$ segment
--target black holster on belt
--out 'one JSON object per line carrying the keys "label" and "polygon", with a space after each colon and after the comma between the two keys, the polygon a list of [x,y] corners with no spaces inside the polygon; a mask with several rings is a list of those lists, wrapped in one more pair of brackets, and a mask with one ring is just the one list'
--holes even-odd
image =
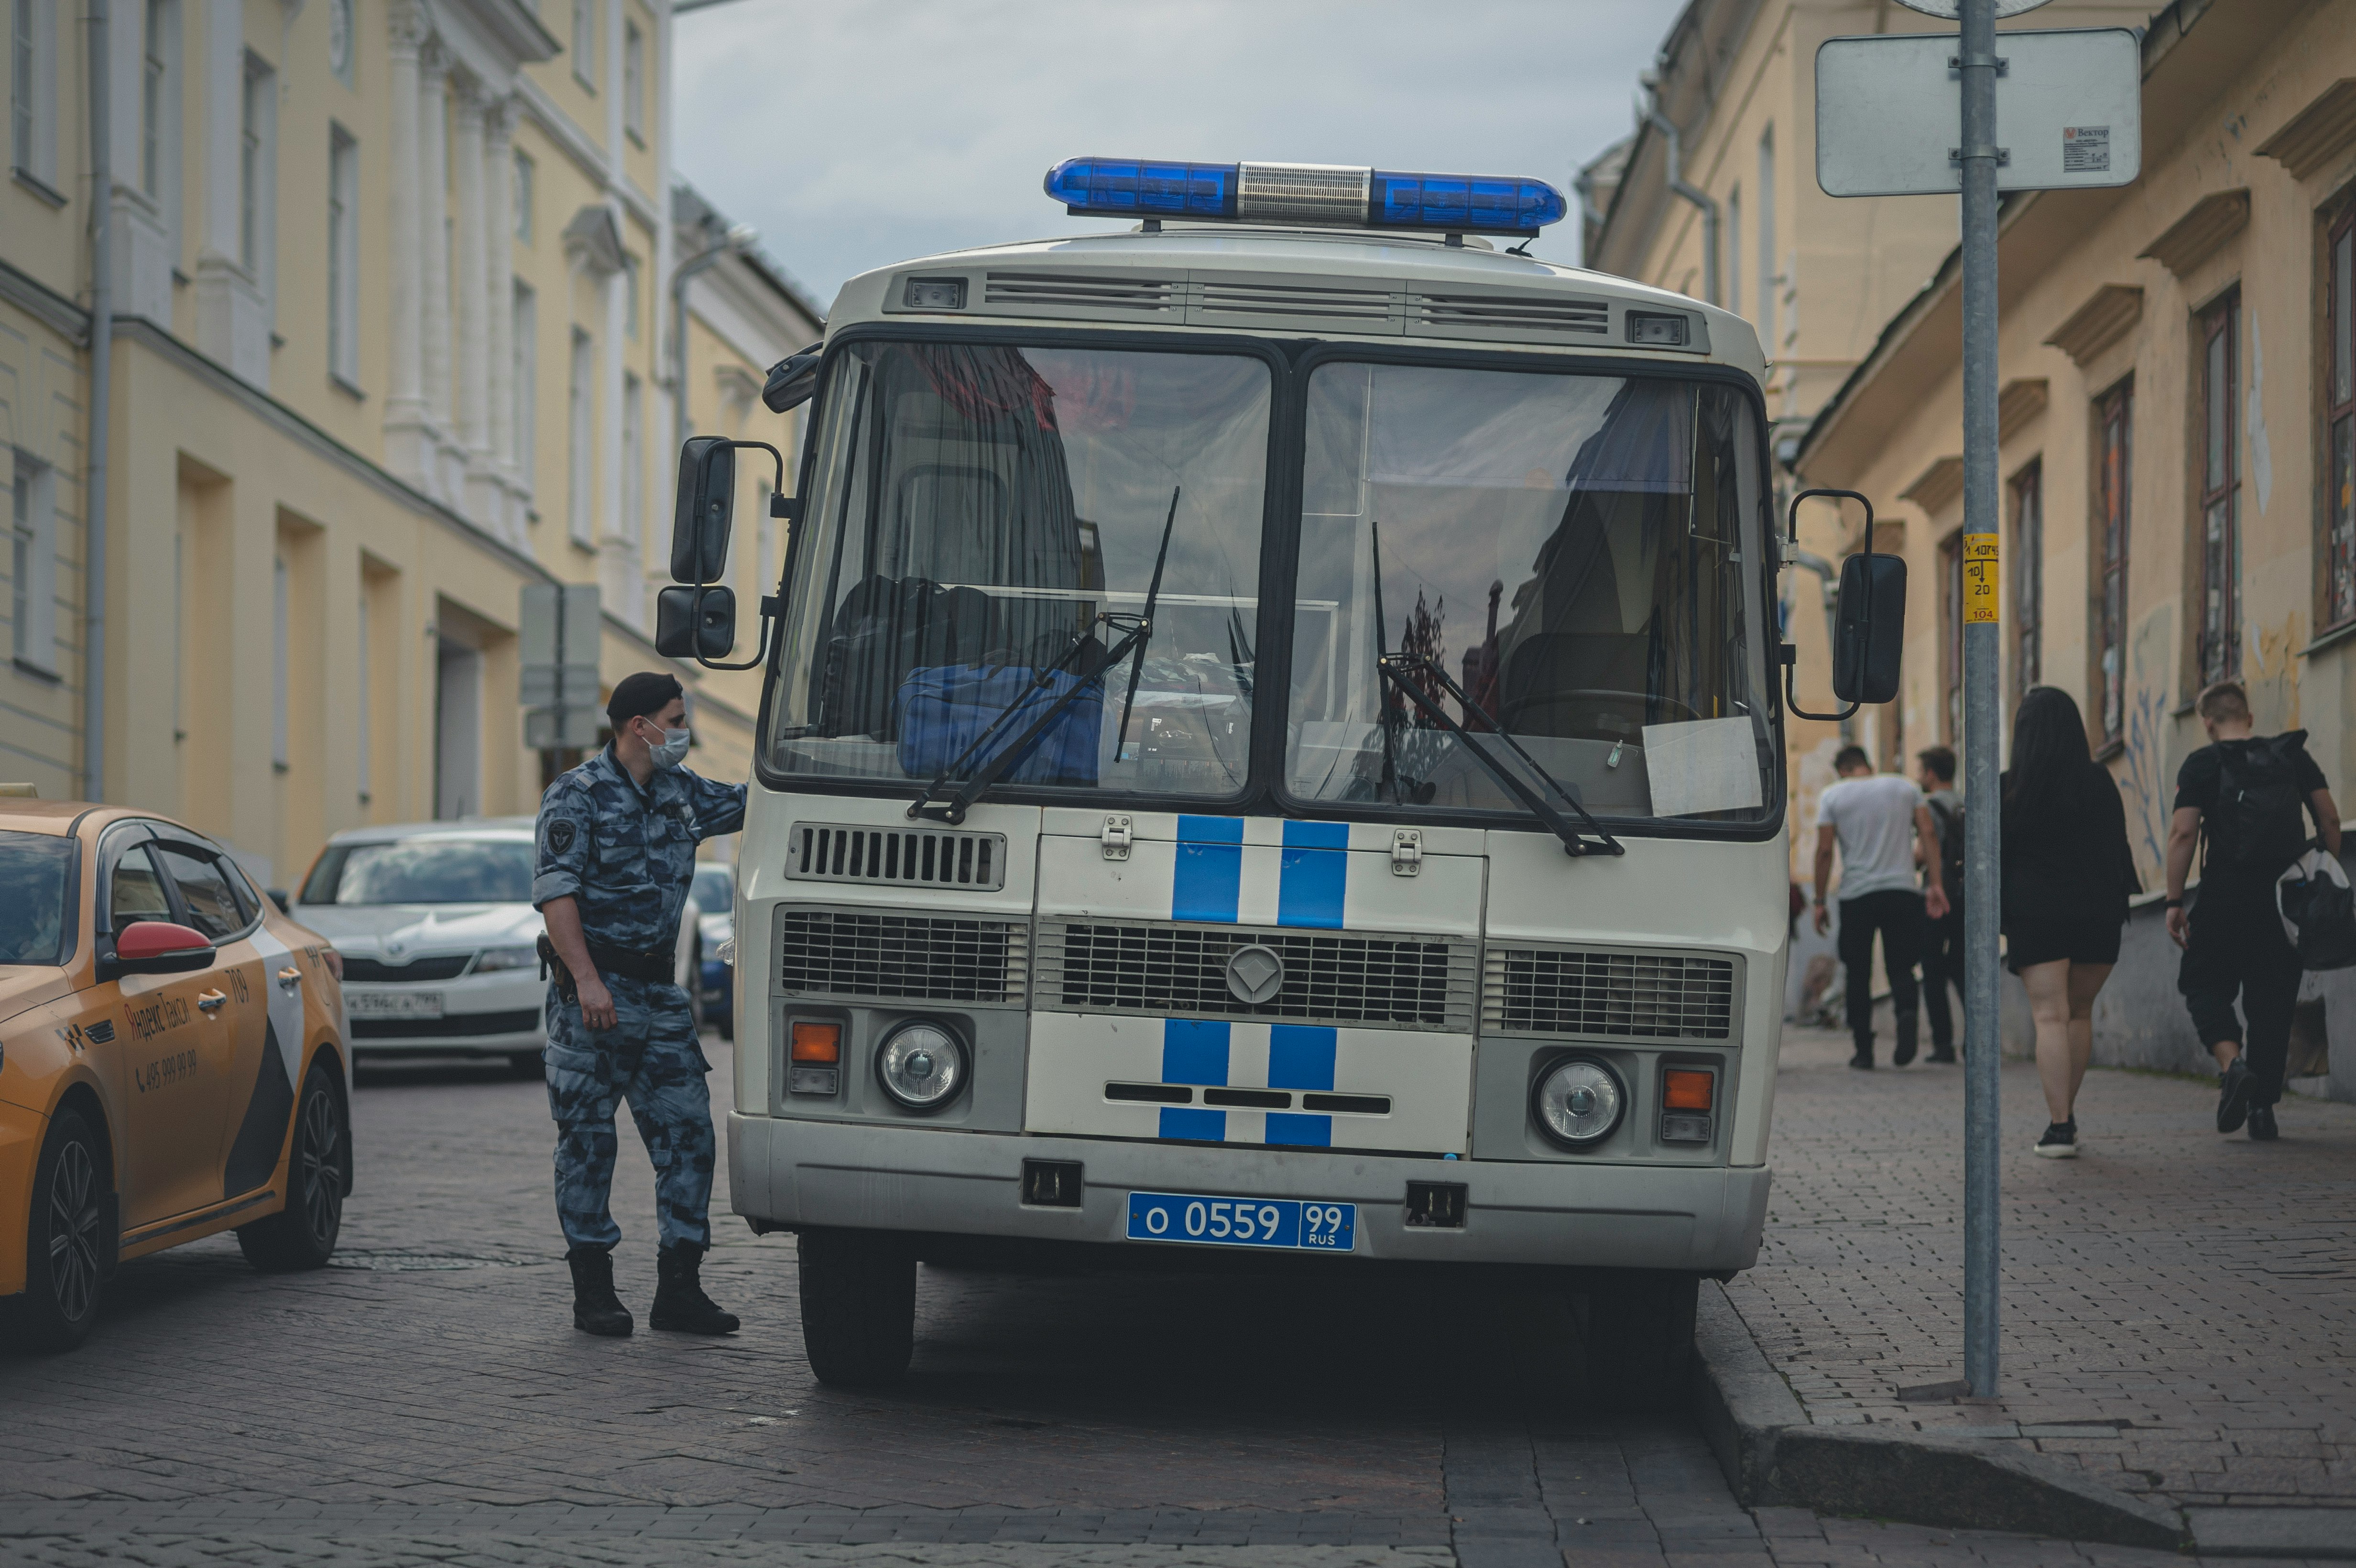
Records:
{"label": "black holster on belt", "polygon": [[555,950],[552,940],[544,932],[537,937],[536,947],[540,962],[540,976],[544,981],[553,977],[562,1001],[577,1005],[577,984],[568,966]]}

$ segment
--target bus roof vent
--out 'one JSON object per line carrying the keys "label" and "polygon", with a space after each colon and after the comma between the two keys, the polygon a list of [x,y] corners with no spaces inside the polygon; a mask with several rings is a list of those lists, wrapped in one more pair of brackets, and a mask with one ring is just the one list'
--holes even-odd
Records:
{"label": "bus roof vent", "polygon": [[790,879],[874,885],[992,891],[1004,887],[1006,843],[1001,834],[798,822],[789,832],[786,872]]}
{"label": "bus roof vent", "polygon": [[1189,325],[1216,325],[1258,328],[1295,326],[1396,336],[1401,331],[1401,295],[1396,288],[1348,284],[1329,277],[1249,276],[1218,272],[1197,272],[1194,276],[1195,296],[1188,315]]}
{"label": "bus roof vent", "polygon": [[985,273],[982,309],[995,314],[1107,321],[1178,321],[1183,318],[1187,290],[1184,280],[1128,272],[1095,273],[1058,271],[1035,272],[994,271]]}
{"label": "bus roof vent", "polygon": [[1608,301],[1561,294],[1501,291],[1452,289],[1447,292],[1419,292],[1409,296],[1406,331],[1411,336],[1526,340],[1533,336],[1590,336],[1609,338],[1611,308]]}
{"label": "bus roof vent", "polygon": [[1485,955],[1482,1005],[1483,1033],[1588,1038],[1725,1040],[1732,1038],[1737,976],[1734,962],[1725,958],[1622,951],[1585,951],[1492,946]]}

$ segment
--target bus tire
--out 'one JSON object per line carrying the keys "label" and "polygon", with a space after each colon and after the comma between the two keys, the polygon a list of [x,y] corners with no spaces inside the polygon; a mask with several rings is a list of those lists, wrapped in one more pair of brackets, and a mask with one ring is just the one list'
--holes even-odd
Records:
{"label": "bus tire", "polygon": [[1691,1363],[1698,1279],[1696,1275],[1632,1271],[1594,1287],[1589,1296],[1585,1341],[1590,1393],[1606,1407],[1622,1410],[1665,1409],[1683,1403]]}
{"label": "bus tire", "polygon": [[891,1237],[870,1232],[803,1232],[798,1238],[800,1313],[807,1360],[819,1383],[835,1388],[877,1388],[895,1383],[906,1371],[913,1351],[916,1262],[913,1253]]}

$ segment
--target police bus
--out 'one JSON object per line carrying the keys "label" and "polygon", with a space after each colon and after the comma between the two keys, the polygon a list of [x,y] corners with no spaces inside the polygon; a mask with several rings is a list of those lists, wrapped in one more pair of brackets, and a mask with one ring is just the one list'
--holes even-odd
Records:
{"label": "police bus", "polygon": [[[1676,1387],[1698,1282],[1757,1256],[1787,949],[1787,829],[1776,603],[1780,549],[1752,328],[1736,315],[1648,287],[1537,259],[1527,243],[1566,202],[1542,181],[1248,163],[1157,164],[1085,157],[1052,170],[1046,192],[1074,213],[1118,219],[1108,233],[928,256],[848,283],[819,346],[776,367],[769,408],[813,402],[796,484],[762,444],[699,437],[682,453],[673,576],[659,603],[663,651],[765,677],[751,802],[739,861],[733,1206],[757,1230],[798,1232],[808,1354],[823,1381],[897,1377],[911,1357],[916,1260],[1519,1265],[1583,1303],[1590,1364],[1603,1393],[1637,1400]],[[736,474],[749,444],[791,544],[749,662],[728,667],[738,609],[721,585]],[[1886,699],[1903,567],[1888,556],[1845,581],[1836,689]]]}

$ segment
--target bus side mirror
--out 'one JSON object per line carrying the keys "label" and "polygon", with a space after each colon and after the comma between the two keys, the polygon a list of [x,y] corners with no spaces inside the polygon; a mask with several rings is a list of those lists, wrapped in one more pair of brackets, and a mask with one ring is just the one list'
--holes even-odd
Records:
{"label": "bus side mirror", "polygon": [[680,464],[670,567],[673,581],[689,584],[714,582],[723,576],[733,517],[735,443],[723,437],[696,436],[683,445]]}
{"label": "bus side mirror", "polygon": [[1903,559],[1888,553],[1850,556],[1843,565],[1837,600],[1832,682],[1835,698],[1845,703],[1878,704],[1893,700],[1900,691],[1907,573]]}
{"label": "bus side mirror", "polygon": [[817,346],[780,361],[769,370],[762,393],[762,401],[772,412],[782,413],[809,401],[815,393],[821,354]]}
{"label": "bus side mirror", "polygon": [[735,643],[735,603],[733,590],[723,585],[693,586],[675,585],[659,591],[656,645],[662,656],[707,662],[724,659]]}

